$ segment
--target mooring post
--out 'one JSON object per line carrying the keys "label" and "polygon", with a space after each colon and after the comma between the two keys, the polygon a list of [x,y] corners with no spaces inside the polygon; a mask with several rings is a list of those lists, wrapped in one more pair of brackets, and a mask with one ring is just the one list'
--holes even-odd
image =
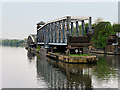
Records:
{"label": "mooring post", "polygon": [[92,20],[91,22],[91,17],[89,17],[89,31],[91,31],[91,24]]}
{"label": "mooring post", "polygon": [[78,36],[78,27],[79,29],[78,21],[76,21],[76,36]]}
{"label": "mooring post", "polygon": [[84,20],[82,20],[82,36],[84,36]]}
{"label": "mooring post", "polygon": [[61,24],[60,20],[58,23],[58,27],[59,37],[59,44],[61,42],[61,38],[60,27],[60,22]]}
{"label": "mooring post", "polygon": [[65,27],[65,20],[63,20],[62,23],[62,25],[63,37],[62,39],[64,40],[62,40],[64,44],[65,40],[65,29],[64,31]]}
{"label": "mooring post", "polygon": [[73,32],[74,29],[73,22],[71,22],[71,37]]}

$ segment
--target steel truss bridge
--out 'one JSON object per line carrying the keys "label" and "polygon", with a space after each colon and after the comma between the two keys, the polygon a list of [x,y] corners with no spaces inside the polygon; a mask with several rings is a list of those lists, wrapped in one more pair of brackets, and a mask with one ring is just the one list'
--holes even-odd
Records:
{"label": "steel truss bridge", "polygon": [[[68,16],[58,19],[45,23],[41,25],[39,22],[37,25],[37,33],[36,37],[37,35],[36,42],[37,40],[36,44],[42,46],[44,46],[44,48],[51,48],[56,47],[62,50],[68,47],[82,47],[91,45],[91,35],[93,32],[91,24],[92,18],[90,17],[79,17]],[[86,28],[86,23],[88,23],[88,25]]]}

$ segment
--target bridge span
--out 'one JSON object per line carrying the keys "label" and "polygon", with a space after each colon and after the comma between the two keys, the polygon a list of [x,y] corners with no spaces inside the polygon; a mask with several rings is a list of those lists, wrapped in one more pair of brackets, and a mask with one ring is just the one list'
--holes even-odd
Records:
{"label": "bridge span", "polygon": [[[41,22],[37,24],[37,30],[36,41],[36,45],[38,45],[42,46],[47,49],[49,50],[56,49],[56,50],[65,52],[67,49],[74,48],[78,48],[78,47],[82,49],[85,47],[87,47],[91,45],[91,36],[93,32],[92,25],[91,27],[92,18],[90,17],[79,17],[67,16],[62,18],[61,18],[45,23],[42,21]],[[89,25],[87,26],[86,27],[86,22]]]}

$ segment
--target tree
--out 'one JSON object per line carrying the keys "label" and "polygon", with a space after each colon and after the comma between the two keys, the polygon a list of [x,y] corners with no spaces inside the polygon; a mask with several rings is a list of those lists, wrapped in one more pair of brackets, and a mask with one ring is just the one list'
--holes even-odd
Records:
{"label": "tree", "polygon": [[101,48],[105,48],[105,46],[107,43],[107,37],[112,34],[114,34],[113,27],[112,27],[110,22],[99,22],[99,23],[95,25],[94,29],[94,33],[92,38],[94,45],[93,43],[94,47]]}
{"label": "tree", "polygon": [[120,24],[114,24],[113,27],[114,32],[120,32]]}

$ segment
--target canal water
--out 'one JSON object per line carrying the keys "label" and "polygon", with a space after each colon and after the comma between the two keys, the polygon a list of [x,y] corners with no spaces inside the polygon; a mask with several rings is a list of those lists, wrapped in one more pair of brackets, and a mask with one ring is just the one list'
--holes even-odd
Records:
{"label": "canal water", "polygon": [[118,84],[118,80],[119,74],[118,73],[119,69],[118,68],[120,65],[120,56],[118,55],[97,55],[98,59],[98,60],[97,64],[68,64],[57,61],[51,60],[46,58],[43,54],[37,55],[36,55],[32,52],[26,50],[25,48],[21,47],[5,47],[1,46],[0,49],[2,49],[2,88],[88,88],[90,89],[91,87],[91,90],[95,88],[118,88],[119,82]]}

